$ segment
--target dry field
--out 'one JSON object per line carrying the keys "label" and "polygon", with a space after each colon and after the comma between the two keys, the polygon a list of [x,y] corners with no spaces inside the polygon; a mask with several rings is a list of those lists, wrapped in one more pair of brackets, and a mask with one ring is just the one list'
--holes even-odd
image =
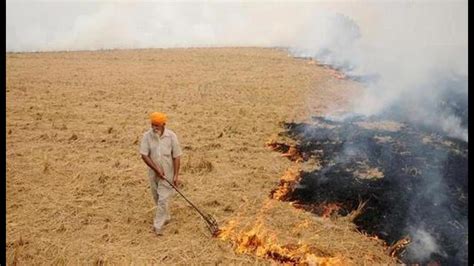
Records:
{"label": "dry field", "polygon": [[[334,72],[311,61],[292,58],[283,50],[256,48],[205,48],[199,49],[171,49],[121,50],[90,52],[8,53],[6,57],[7,189],[7,263],[24,265],[39,264],[225,264],[269,264],[295,257],[298,262],[316,263],[353,264],[394,263],[384,252],[381,241],[361,235],[344,219],[327,219],[315,217],[285,202],[269,198],[270,191],[276,188],[285,172],[301,166],[267,147],[265,143],[282,131],[281,121],[305,121],[312,115],[343,110],[348,107],[349,99],[361,89],[353,82],[339,78]],[[165,227],[164,236],[158,237],[152,231],[154,207],[149,189],[146,167],[137,153],[141,135],[149,128],[148,114],[153,111],[166,112],[170,118],[167,126],[178,134],[184,152],[181,169],[182,191],[194,203],[215,217],[224,230],[219,238],[210,237],[200,217],[177,194],[171,205],[173,221]]]}

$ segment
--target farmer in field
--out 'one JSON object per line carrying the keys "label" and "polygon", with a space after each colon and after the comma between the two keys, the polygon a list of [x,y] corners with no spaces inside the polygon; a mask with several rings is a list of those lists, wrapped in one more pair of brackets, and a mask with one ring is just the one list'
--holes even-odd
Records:
{"label": "farmer in field", "polygon": [[167,120],[167,116],[163,113],[155,112],[150,115],[151,129],[146,132],[143,136],[140,147],[140,153],[143,160],[149,168],[148,173],[152,195],[157,206],[156,213],[153,224],[155,232],[159,235],[161,235],[162,226],[170,220],[170,213],[168,207],[169,200],[175,193],[174,189],[164,180],[165,178],[176,186],[179,181],[178,177],[180,165],[180,157],[182,153],[176,134],[165,127]]}

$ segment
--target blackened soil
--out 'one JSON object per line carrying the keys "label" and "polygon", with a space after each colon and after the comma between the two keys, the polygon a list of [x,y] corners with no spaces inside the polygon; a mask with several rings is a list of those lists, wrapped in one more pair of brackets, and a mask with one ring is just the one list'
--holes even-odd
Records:
{"label": "blackened soil", "polygon": [[[367,201],[364,211],[355,221],[359,229],[384,239],[389,245],[407,235],[411,236],[412,242],[400,256],[401,260],[407,263],[424,263],[435,261],[445,264],[456,265],[467,263],[467,206],[468,198],[467,173],[468,165],[467,156],[468,148],[466,142],[441,136],[437,133],[424,132],[406,125],[398,131],[377,130],[360,127],[356,123],[368,119],[359,117],[341,122],[330,121],[320,117],[314,117],[314,124],[296,123],[286,123],[287,134],[299,141],[298,149],[306,158],[311,156],[321,159],[322,168],[316,171],[303,173],[300,184],[287,199],[304,204],[339,203],[344,207],[338,213],[344,216],[356,208],[363,201]],[[378,169],[384,177],[361,178],[354,174],[368,168]],[[375,117],[369,122],[377,122]],[[434,241],[437,246],[432,245]]]}

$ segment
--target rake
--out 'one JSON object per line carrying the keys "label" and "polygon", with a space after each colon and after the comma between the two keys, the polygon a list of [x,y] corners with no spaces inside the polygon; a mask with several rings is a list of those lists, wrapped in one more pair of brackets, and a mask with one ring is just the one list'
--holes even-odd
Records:
{"label": "rake", "polygon": [[220,231],[218,224],[214,217],[213,218],[210,214],[204,213],[201,211],[189,200],[179,191],[177,187],[165,178],[163,179],[170,185],[187,201],[200,215],[205,221],[208,229],[214,237],[218,235]]}

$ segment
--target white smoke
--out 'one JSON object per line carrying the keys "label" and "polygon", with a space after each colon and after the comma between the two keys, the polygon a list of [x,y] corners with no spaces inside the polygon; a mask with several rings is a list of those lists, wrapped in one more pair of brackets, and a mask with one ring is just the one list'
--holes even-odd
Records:
{"label": "white smoke", "polygon": [[440,248],[436,242],[435,238],[428,233],[427,231],[422,228],[412,228],[410,234],[412,237],[412,242],[407,249],[410,254],[411,258],[418,261],[421,261],[429,259],[431,255],[435,253],[446,255]]}
{"label": "white smoke", "polygon": [[[455,75],[467,79],[467,0],[451,1],[319,1],[299,3],[287,2],[184,2],[142,1],[71,1],[7,0],[6,49],[11,52],[33,51],[82,50],[148,48],[236,46],[285,47],[295,56],[310,56],[339,68],[353,76],[372,76],[377,78],[367,83],[366,93],[354,101],[354,111],[366,115],[376,114],[396,106],[402,116],[414,121],[443,130],[450,135],[467,141],[467,130],[458,116],[437,109],[439,91],[447,89],[434,86],[432,80],[448,79]],[[461,92],[467,96],[467,85]],[[430,103],[425,103],[427,95]]]}
{"label": "white smoke", "polygon": [[[321,61],[339,68],[351,76],[376,77],[367,81],[365,93],[353,101],[353,111],[365,115],[373,115],[390,110],[405,120],[443,131],[449,136],[468,141],[467,122],[467,116],[462,118],[448,110],[440,110],[440,103],[444,102],[444,97],[451,92],[460,93],[467,99],[467,1],[452,1],[422,2],[407,1],[403,2],[386,2],[367,4],[365,11],[353,9],[343,13],[335,13],[327,19],[331,21],[310,32],[311,37],[293,45],[292,50],[295,54],[315,57]],[[314,46],[310,40],[323,39]],[[464,100],[455,104],[463,105]],[[462,78],[460,83],[455,81]],[[467,111],[467,100],[465,106]]]}

